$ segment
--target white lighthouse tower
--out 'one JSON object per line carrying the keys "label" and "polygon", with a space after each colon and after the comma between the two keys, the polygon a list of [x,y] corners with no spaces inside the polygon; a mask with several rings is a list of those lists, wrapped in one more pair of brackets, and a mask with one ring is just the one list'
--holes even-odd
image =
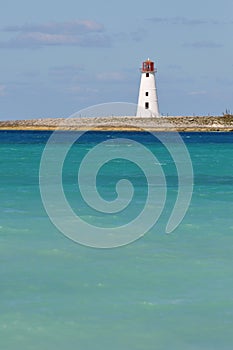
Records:
{"label": "white lighthouse tower", "polygon": [[149,59],[142,63],[141,73],[141,80],[139,92],[137,111],[136,116],[141,117],[156,117],[160,116],[159,110],[157,93],[155,75],[157,71],[154,67],[154,62]]}

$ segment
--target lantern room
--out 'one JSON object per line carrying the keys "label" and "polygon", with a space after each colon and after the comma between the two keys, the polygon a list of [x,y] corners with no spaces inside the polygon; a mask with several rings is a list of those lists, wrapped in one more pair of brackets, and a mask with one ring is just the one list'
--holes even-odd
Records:
{"label": "lantern room", "polygon": [[148,60],[143,62],[142,65],[141,73],[142,72],[149,72],[154,73],[155,71],[154,66],[154,62],[152,62],[148,57]]}

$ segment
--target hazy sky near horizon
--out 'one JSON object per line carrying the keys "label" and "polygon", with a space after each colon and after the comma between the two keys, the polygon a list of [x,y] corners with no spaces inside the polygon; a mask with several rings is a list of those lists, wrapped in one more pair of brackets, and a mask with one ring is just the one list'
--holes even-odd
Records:
{"label": "hazy sky near horizon", "polygon": [[60,0],[41,0],[37,2],[29,0],[9,0],[2,2],[0,33],[0,120],[68,116],[83,108],[96,104],[110,102],[124,102],[137,103],[141,62],[149,57],[155,61],[158,69],[157,82],[160,110],[164,114],[175,115],[222,114],[226,109],[233,110],[233,42],[232,38],[233,28],[233,0],[224,0],[216,2],[208,0],[185,1],[160,0],[134,1],[120,0],[113,2],[104,0],[94,1]]}

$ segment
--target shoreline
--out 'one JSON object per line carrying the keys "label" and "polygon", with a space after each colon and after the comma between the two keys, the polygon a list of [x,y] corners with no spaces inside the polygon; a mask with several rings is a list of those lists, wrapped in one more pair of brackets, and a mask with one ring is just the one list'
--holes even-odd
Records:
{"label": "shoreline", "polygon": [[0,132],[1,130],[42,131],[68,130],[73,131],[133,131],[176,132],[233,132],[233,115],[213,116],[187,116],[152,117],[119,116],[103,117],[92,117],[88,118],[84,117],[74,118],[47,118],[20,120],[0,121]]}

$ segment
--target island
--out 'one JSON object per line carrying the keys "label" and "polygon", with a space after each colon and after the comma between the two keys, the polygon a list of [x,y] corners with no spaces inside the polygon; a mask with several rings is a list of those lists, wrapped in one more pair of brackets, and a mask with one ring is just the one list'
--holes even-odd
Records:
{"label": "island", "polygon": [[105,131],[141,131],[145,130],[154,131],[163,131],[167,132],[171,131],[184,132],[216,132],[220,131],[225,132],[233,132],[233,114],[224,114],[221,116],[175,116],[147,117],[125,116],[107,116],[67,118],[43,118],[18,120],[0,121],[0,130],[69,130],[86,131],[90,130]]}

